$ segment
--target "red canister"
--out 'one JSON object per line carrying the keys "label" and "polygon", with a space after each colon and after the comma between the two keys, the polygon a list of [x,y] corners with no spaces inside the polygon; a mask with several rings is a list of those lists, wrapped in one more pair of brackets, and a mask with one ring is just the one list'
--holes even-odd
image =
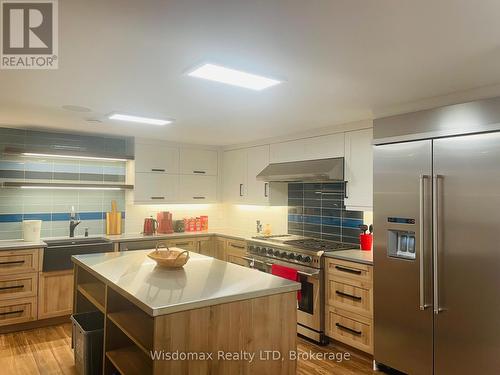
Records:
{"label": "red canister", "polygon": [[372,250],[373,240],[373,235],[371,234],[360,234],[360,246],[361,250],[368,251]]}

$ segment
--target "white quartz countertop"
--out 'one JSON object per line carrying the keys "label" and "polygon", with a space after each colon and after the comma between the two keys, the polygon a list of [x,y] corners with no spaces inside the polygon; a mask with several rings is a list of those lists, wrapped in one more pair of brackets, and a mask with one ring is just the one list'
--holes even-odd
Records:
{"label": "white quartz countertop", "polygon": [[324,256],[332,258],[360,263],[364,264],[373,265],[373,251],[364,251],[357,249],[353,249],[349,250],[345,250],[329,252],[324,252]]}
{"label": "white quartz countertop", "polygon": [[73,262],[87,270],[110,287],[127,298],[151,316],[156,316],[225,303],[255,298],[299,290],[302,286],[298,283],[262,272],[194,253],[190,253],[190,259],[183,268],[174,270],[158,267],[155,262],[146,256],[151,250],[133,251],[72,256]]}

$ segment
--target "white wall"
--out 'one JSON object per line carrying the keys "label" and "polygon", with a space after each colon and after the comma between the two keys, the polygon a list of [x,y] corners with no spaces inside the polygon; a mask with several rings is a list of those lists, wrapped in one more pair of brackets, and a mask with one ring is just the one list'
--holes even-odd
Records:
{"label": "white wall", "polygon": [[177,204],[155,205],[138,205],[128,204],[126,210],[125,229],[127,233],[139,233],[142,231],[144,218],[152,216],[156,219],[156,213],[160,211],[168,211],[172,213],[174,220],[179,220],[185,217],[194,217],[204,215],[209,216],[209,231],[226,231],[232,233],[244,235],[253,235],[256,230],[256,220],[261,220],[262,224],[271,224],[273,233],[287,233],[287,207],[276,207],[222,204]]}

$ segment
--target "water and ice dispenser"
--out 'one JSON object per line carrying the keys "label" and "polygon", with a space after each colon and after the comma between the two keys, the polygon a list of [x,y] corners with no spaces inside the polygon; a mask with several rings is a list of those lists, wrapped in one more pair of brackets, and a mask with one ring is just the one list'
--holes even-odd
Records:
{"label": "water and ice dispenser", "polygon": [[388,229],[388,256],[392,257],[408,259],[416,259],[415,236],[415,232],[411,231],[400,230],[396,230]]}

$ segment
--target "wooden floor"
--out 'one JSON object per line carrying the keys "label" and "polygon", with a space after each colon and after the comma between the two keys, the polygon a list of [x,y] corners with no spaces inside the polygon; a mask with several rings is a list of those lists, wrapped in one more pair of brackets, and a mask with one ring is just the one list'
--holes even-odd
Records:
{"label": "wooden floor", "polygon": [[[71,347],[71,324],[62,324],[54,326],[19,332],[0,335],[0,374],[7,375],[40,374],[47,375],[76,374]],[[337,362],[329,360],[310,359],[298,361],[298,375],[331,375],[376,374],[371,370],[372,366],[371,359],[355,352],[351,352],[351,357],[348,361]],[[299,338],[298,352],[302,354],[317,353],[346,352],[345,348],[332,345],[321,347]]]}

